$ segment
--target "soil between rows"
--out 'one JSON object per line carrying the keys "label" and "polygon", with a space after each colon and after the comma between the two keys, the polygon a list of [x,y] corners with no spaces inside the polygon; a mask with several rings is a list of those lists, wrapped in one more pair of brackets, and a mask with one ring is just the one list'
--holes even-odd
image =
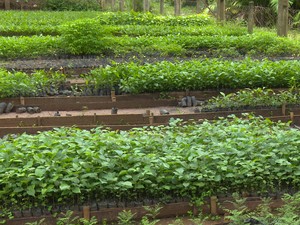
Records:
{"label": "soil between rows", "polygon": [[[80,74],[80,69],[83,69],[83,71],[95,68],[101,66],[109,65],[113,62],[121,63],[130,62],[134,62],[151,63],[163,61],[182,61],[205,58],[210,57],[208,52],[199,52],[192,56],[181,57],[165,56],[148,56],[138,55],[134,54],[121,57],[99,56],[74,56],[58,58],[48,57],[50,58],[28,59],[4,60],[0,60],[0,68],[5,68],[9,70],[20,70],[29,71],[42,69],[49,70],[54,70],[65,69],[66,72],[73,73],[72,69],[76,69]],[[253,59],[261,60],[267,58],[272,61],[285,60],[300,60],[300,57],[253,57]],[[224,60],[232,60],[232,61],[244,59],[244,57],[242,56],[237,58],[231,57],[223,57]]]}
{"label": "soil between rows", "polygon": [[[160,115],[160,110],[164,109],[167,110],[170,114],[168,115],[177,114],[187,114],[194,113],[195,107],[189,107],[185,108],[168,106],[166,107],[158,107],[142,108],[118,109],[117,115],[118,114],[141,114],[146,113],[146,110],[148,110],[155,115]],[[54,116],[54,114],[58,112],[54,111],[43,111],[40,113],[31,114],[27,113],[23,113],[19,114],[14,112],[6,113],[4,113],[0,115],[0,119],[3,118],[35,118],[39,116],[42,117],[49,117]],[[104,109],[100,110],[92,110],[70,111],[59,111],[60,116],[75,116],[94,115],[95,113],[98,115],[110,115],[111,113],[111,109]]]}

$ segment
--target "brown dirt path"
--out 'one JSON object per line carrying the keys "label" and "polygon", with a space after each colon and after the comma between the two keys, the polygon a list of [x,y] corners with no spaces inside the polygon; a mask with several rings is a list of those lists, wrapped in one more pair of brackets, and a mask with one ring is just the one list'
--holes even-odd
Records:
{"label": "brown dirt path", "polygon": [[[155,114],[153,115],[160,115],[160,110],[163,109],[169,111],[170,115],[174,114],[183,114],[194,113],[195,107],[185,107],[187,108],[175,107],[168,106],[166,107],[158,107],[146,108],[124,109],[118,109],[118,114],[142,114],[146,112],[146,110],[151,110],[149,111]],[[41,113],[37,113],[33,114],[26,113],[18,114],[14,112],[8,113],[4,113],[0,115],[0,119],[3,118],[34,118],[39,116],[42,117],[49,117],[53,116],[57,112],[55,111],[42,111]],[[70,111],[59,111],[60,115],[63,116],[75,116],[94,115],[95,113],[98,115],[110,115],[111,113],[111,109],[104,109],[102,110],[92,110]]]}

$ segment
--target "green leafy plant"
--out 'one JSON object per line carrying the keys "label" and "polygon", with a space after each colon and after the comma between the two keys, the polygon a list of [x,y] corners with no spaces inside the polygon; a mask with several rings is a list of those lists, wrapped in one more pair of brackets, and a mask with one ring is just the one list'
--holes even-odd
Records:
{"label": "green leafy plant", "polygon": [[119,213],[117,217],[118,219],[118,224],[121,225],[130,225],[134,224],[133,218],[134,219],[136,213],[132,213],[132,211],[130,210],[123,210],[123,211]]}
{"label": "green leafy plant", "polygon": [[3,207],[0,207],[0,224],[5,224],[7,220],[12,219],[14,218],[13,213],[8,209],[4,206],[5,207],[1,206]]}
{"label": "green leafy plant", "polygon": [[164,207],[159,204],[156,204],[152,206],[143,206],[143,207],[147,212],[146,216],[147,216],[153,220],[156,219],[159,214],[160,210]]}
{"label": "green leafy plant", "polygon": [[160,221],[158,219],[152,220],[148,220],[150,219],[146,216],[143,216],[140,222],[141,225],[154,225],[158,223]]}
{"label": "green leafy plant", "polygon": [[42,225],[46,223],[44,223],[45,219],[46,218],[42,218],[41,220],[33,222],[28,222],[24,225]]}
{"label": "green leafy plant", "polygon": [[[59,215],[55,215],[56,218],[57,216],[56,224],[59,225],[94,225],[98,224],[97,218],[93,217],[89,220],[88,220],[84,218],[80,218],[77,216],[73,216],[73,212],[69,210],[70,211],[68,211],[64,213],[60,213]],[[45,223],[45,218],[43,218],[39,220],[34,222],[29,222],[25,224],[27,225],[43,225],[48,223]]]}
{"label": "green leafy plant", "polygon": [[[173,223],[169,224],[170,225],[184,225],[184,223],[182,219],[180,218],[176,218]],[[200,223],[200,225],[201,225],[201,224]]]}
{"label": "green leafy plant", "polygon": [[264,224],[273,224],[275,220],[276,216],[274,212],[271,208],[271,203],[272,199],[270,198],[264,198],[263,197],[262,202],[254,211],[249,213],[249,217],[256,219],[258,221],[259,221]]}
{"label": "green leafy plant", "polygon": [[238,193],[235,193],[232,195],[234,200],[230,202],[234,207],[235,208],[231,210],[227,209],[223,209],[228,213],[230,214],[225,217],[230,221],[231,221],[230,224],[235,225],[239,225],[244,224],[246,220],[248,217],[248,209],[246,205],[245,206],[246,198],[242,198]]}
{"label": "green leafy plant", "polygon": [[0,96],[1,98],[12,97],[25,96],[23,97],[30,96],[43,96],[53,92],[53,94],[57,93],[60,86],[65,83],[66,79],[66,75],[56,72],[48,74],[44,71],[36,71],[31,74],[27,74],[23,72],[10,72],[4,69],[0,70],[0,86],[1,84]]}
{"label": "green leafy plant", "polygon": [[245,204],[247,198],[242,198],[236,194],[233,195],[234,200],[231,203],[234,205],[234,209],[228,210],[230,209],[223,209],[229,213],[229,215],[225,217],[229,220],[229,224],[232,225],[238,224],[237,225],[249,223],[252,221],[252,223],[259,224],[285,225],[298,224],[300,222],[299,211],[300,210],[299,205],[299,193],[292,195],[288,194],[284,194],[282,198],[284,202],[283,206],[277,208],[275,212],[271,210],[271,198],[264,198],[262,202],[254,211],[250,212]]}
{"label": "green leafy plant", "polygon": [[84,218],[80,218],[79,220],[80,224],[85,225],[94,225],[98,224],[98,219],[97,221],[96,217],[92,217],[92,218],[88,220]]}
{"label": "green leafy plant", "polygon": [[60,213],[62,214],[58,216],[57,221],[57,225],[76,225],[79,219],[79,217],[77,216],[73,216],[73,212],[69,210],[65,213]]}
{"label": "green leafy plant", "polygon": [[295,195],[285,194],[283,198],[283,199],[285,203],[282,207],[278,209],[279,214],[275,220],[275,224],[278,225],[285,225],[283,224],[289,225],[296,224],[300,223],[300,209],[299,205],[300,201],[300,193],[296,193]]}
{"label": "green leafy plant", "polygon": [[212,215],[207,215],[203,214],[202,209],[202,207],[205,203],[205,198],[206,198],[212,195],[211,194],[210,191],[206,192],[201,193],[201,196],[195,196],[192,200],[191,202],[194,207],[196,207],[197,212],[195,216],[195,214],[194,212],[190,212],[190,217],[191,217],[190,221],[191,221],[195,224],[201,225],[206,221],[210,219],[211,220],[213,219]]}

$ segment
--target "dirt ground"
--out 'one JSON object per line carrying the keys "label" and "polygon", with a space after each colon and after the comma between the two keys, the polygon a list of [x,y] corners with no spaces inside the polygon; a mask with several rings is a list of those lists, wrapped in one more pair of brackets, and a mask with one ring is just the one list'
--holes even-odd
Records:
{"label": "dirt ground", "polygon": [[[199,52],[199,56],[195,55],[194,57],[172,57],[168,56],[164,57],[163,56],[147,57],[142,56],[133,54],[126,57],[111,57],[107,56],[103,57],[87,56],[79,56],[77,57],[73,56],[70,58],[59,58],[47,57],[36,59],[28,59],[6,60],[0,60],[0,68],[5,68],[11,70],[38,70],[42,69],[49,70],[49,69],[56,70],[60,70],[61,68],[69,70],[81,68],[94,68],[111,64],[113,62],[111,61],[121,63],[129,61],[143,62],[147,62],[151,63],[164,60],[169,61],[174,61],[189,60],[197,58],[203,56],[207,56],[211,53],[207,52]],[[269,57],[270,60],[300,60],[300,57]],[[262,59],[266,57],[257,57],[256,59]],[[229,57],[228,60],[232,60],[234,59]]]}
{"label": "dirt ground", "polygon": [[[123,109],[118,109],[117,115],[118,114],[142,114],[146,113],[146,110],[151,110],[149,111],[155,114],[153,115],[161,115],[160,111],[162,110],[166,110],[168,111],[170,115],[195,113],[194,112],[196,108],[197,107],[188,107],[184,108],[180,107],[154,107],[150,108],[145,108]],[[14,112],[6,113],[4,113],[0,115],[0,119],[3,118],[34,118],[39,116],[42,117],[51,117],[55,115],[56,111],[43,111],[40,113],[36,113],[32,114],[26,113],[20,113],[18,114]],[[92,110],[70,111],[59,111],[60,116],[75,116],[94,115],[95,113],[98,115],[110,115],[112,110],[110,109],[105,109],[101,110]]]}

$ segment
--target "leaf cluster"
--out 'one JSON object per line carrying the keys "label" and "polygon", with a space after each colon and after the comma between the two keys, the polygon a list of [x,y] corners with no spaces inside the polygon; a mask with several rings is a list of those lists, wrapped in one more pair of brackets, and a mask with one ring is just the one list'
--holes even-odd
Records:
{"label": "leaf cluster", "polygon": [[64,12],[36,11],[1,11],[0,13],[2,20],[0,27],[0,34],[3,36],[10,36],[17,35],[15,36],[38,35],[57,35],[59,32],[59,28],[62,24],[80,19],[89,18],[96,18],[101,12],[93,11],[86,12],[80,11],[73,12],[69,11],[68,12]]}
{"label": "leaf cluster", "polygon": [[55,11],[56,12],[36,11],[31,12],[23,11],[1,11],[0,14],[3,21],[0,27],[0,35],[6,36],[19,35],[55,35],[60,34],[61,26],[66,23],[73,22],[76,20],[96,19],[98,25],[116,27],[114,26],[131,27],[132,32],[134,32],[133,26],[141,25],[137,27],[157,26],[162,29],[162,26],[168,27],[177,26],[203,26],[215,24],[214,20],[207,15],[203,14],[199,15],[174,17],[168,16],[159,16],[151,14],[137,13],[133,12],[129,13],[119,13],[103,12],[91,11],[85,12],[81,11],[67,11],[63,12]]}
{"label": "leaf cluster", "polygon": [[50,55],[54,56],[58,54],[62,54],[63,50],[61,46],[61,41],[58,37],[52,36],[41,36],[43,35],[38,36],[22,36],[18,37],[14,36],[8,37],[0,37],[0,58],[5,59],[9,59],[32,58],[36,58],[42,56],[50,56]]}
{"label": "leaf cluster", "polygon": [[54,73],[48,74],[44,71],[37,71],[29,75],[23,72],[10,72],[6,70],[0,69],[0,87],[1,85],[0,94],[0,98],[14,97],[25,96],[44,96],[50,88],[56,90],[58,90],[61,84],[64,83],[66,78],[65,75],[58,73]]}

